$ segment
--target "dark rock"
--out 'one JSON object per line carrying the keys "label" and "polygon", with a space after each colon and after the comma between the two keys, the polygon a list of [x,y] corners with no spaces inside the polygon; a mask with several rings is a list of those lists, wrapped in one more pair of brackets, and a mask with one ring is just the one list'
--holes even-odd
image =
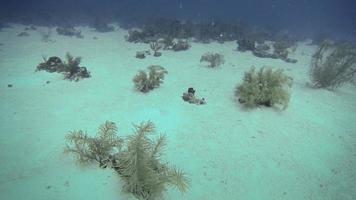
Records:
{"label": "dark rock", "polygon": [[187,40],[179,40],[175,42],[174,41],[172,48],[173,51],[182,51],[186,50],[190,48],[190,46]]}
{"label": "dark rock", "polygon": [[253,40],[251,40],[243,38],[244,39],[241,39],[237,41],[238,45],[238,50],[243,52],[246,51],[251,50],[249,51],[254,51],[255,49],[255,41]]}
{"label": "dark rock", "polygon": [[158,57],[162,55],[162,53],[160,52],[156,52],[158,51],[154,52],[153,56]]}
{"label": "dark rock", "polygon": [[99,18],[96,18],[92,26],[94,27],[97,32],[109,32],[114,31],[114,27],[113,26],[109,26],[105,21]]}
{"label": "dark rock", "polygon": [[59,71],[59,69],[63,67],[63,63],[61,59],[60,58],[56,56],[52,56],[47,60],[45,62],[41,63],[37,66],[37,70],[40,71],[40,70],[44,70],[51,73],[54,72]]}
{"label": "dark rock", "polygon": [[10,88],[14,86],[12,84],[8,84],[7,87]]}
{"label": "dark rock", "polygon": [[30,34],[26,32],[22,32],[16,35],[19,37],[25,37],[30,36]]}
{"label": "dark rock", "polygon": [[145,57],[145,52],[139,51],[140,52],[136,52],[136,56],[135,57],[140,59],[144,59],[146,56]]}
{"label": "dark rock", "polygon": [[182,99],[187,102],[198,105],[206,104],[206,102],[204,98],[202,98],[200,99],[195,97],[195,90],[192,88],[188,88],[188,92],[184,92],[182,96]]}
{"label": "dark rock", "polygon": [[79,30],[77,30],[73,27],[58,27],[56,30],[59,35],[69,36],[72,37],[74,36],[78,38],[83,38],[83,35],[81,35],[81,31]]}

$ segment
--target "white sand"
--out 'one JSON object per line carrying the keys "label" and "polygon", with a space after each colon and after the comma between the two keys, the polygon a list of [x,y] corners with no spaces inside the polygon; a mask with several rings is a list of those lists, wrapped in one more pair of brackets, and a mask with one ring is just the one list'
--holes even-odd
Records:
{"label": "white sand", "polygon": [[[166,200],[186,199],[193,200],[276,200],[280,199],[297,200],[343,200],[356,199],[356,99],[355,86],[347,84],[334,92],[307,88],[309,63],[315,47],[301,43],[291,57],[298,59],[298,64],[289,64],[279,60],[255,58],[250,52],[243,53],[236,51],[236,42],[204,44],[192,43],[192,48],[183,52],[164,51],[160,58],[150,56],[142,60],[135,58],[135,52],[149,48],[147,44],[127,43],[124,38],[125,30],[108,33],[97,33],[82,27],[84,39],[71,38],[57,35],[53,29],[53,42],[43,43],[38,31],[29,31],[30,37],[19,37],[15,35],[23,30],[24,26],[15,26],[0,33],[0,81],[0,200],[6,200],[103,199],[112,200],[133,198],[122,192],[120,178],[110,169],[103,170],[96,166],[85,168],[76,165],[74,158],[63,154],[64,136],[71,130],[83,129],[93,136],[99,125],[108,120],[117,122],[121,137],[132,133],[132,123],[150,120],[156,124],[159,132],[166,133],[168,142],[164,158],[170,164],[183,169],[191,178],[191,189],[183,196],[171,188],[165,195]],[[237,83],[241,83],[243,75],[252,65],[257,67],[268,66],[285,69],[287,74],[293,77],[292,97],[288,108],[284,111],[268,108],[259,108],[249,111],[244,110],[234,98],[234,89]],[[63,80],[62,74],[41,72],[33,73],[42,55],[63,57],[67,51],[83,58],[82,63],[92,74],[92,78],[74,82]],[[137,71],[153,64],[163,65],[169,72],[162,86],[145,95],[134,90],[132,80]],[[226,63],[217,69],[206,68],[199,61],[201,55],[208,51],[218,52],[225,56]],[[188,104],[181,99],[181,95],[189,87],[194,87],[198,97],[205,97],[207,104],[200,106]],[[93,35],[99,38],[93,41]],[[11,89],[6,86],[13,83]]]}

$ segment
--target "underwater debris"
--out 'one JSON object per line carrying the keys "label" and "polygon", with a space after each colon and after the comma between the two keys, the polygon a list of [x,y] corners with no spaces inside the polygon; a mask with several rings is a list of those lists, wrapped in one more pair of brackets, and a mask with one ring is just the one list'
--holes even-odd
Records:
{"label": "underwater debris", "polygon": [[328,40],[323,41],[313,56],[311,65],[310,74],[313,87],[318,88],[322,88],[335,89],[343,84],[352,80],[356,72],[356,48],[348,43],[334,43]]}
{"label": "underwater debris", "polygon": [[224,59],[223,55],[222,55],[218,53],[214,53],[208,52],[204,54],[201,57],[200,62],[208,62],[209,64],[208,66],[212,68],[219,66],[225,62]]}
{"label": "underwater debris", "polygon": [[144,93],[150,92],[149,91],[159,87],[162,82],[163,84],[164,77],[168,72],[166,69],[161,66],[157,65],[152,65],[148,67],[149,73],[148,71],[148,75],[145,71],[141,70],[134,76],[133,81],[136,89]]}
{"label": "underwater debris", "polygon": [[51,73],[54,72],[64,73],[64,79],[78,81],[83,78],[88,78],[91,76],[89,71],[84,67],[80,67],[81,57],[73,57],[70,53],[66,53],[66,62],[62,62],[62,61],[59,57],[55,56],[53,56],[48,59],[47,60],[44,56],[43,58],[43,62],[38,65],[35,71],[39,71],[44,70]]}
{"label": "underwater debris", "polygon": [[160,199],[165,191],[167,186],[175,186],[180,192],[185,193],[189,188],[190,184],[190,180],[182,170],[175,168],[170,168],[167,163],[160,160],[163,149],[166,144],[166,137],[162,134],[155,140],[150,137],[156,132],[154,124],[149,121],[144,122],[139,125],[134,125],[134,133],[125,140],[117,136],[117,125],[113,122],[107,122],[100,127],[96,137],[89,137],[86,133],[81,130],[77,131],[73,131],[66,135],[66,146],[63,153],[70,153],[75,155],[79,164],[86,165],[94,162],[98,163],[100,168],[105,168],[109,167],[115,170],[124,182],[123,190],[132,194],[139,199],[147,200]]}
{"label": "underwater debris", "polygon": [[187,92],[184,92],[182,98],[183,100],[192,104],[200,105],[205,104],[206,104],[206,102],[204,98],[196,98],[195,95],[195,90],[191,87],[189,88],[188,88]]}
{"label": "underwater debris", "polygon": [[83,38],[84,36],[82,35],[80,30],[77,30],[73,27],[68,26],[64,27],[57,27],[56,30],[59,35],[62,35],[72,37]]}
{"label": "underwater debris", "polygon": [[287,108],[290,97],[288,89],[291,88],[293,82],[291,77],[285,75],[282,70],[279,69],[274,71],[270,68],[266,69],[263,66],[257,73],[254,67],[250,67],[252,68],[247,72],[245,72],[243,83],[237,86],[235,91],[235,95],[238,99],[239,102],[247,107],[251,108],[255,107],[259,105],[263,105],[269,107],[277,105],[281,106],[283,110]]}

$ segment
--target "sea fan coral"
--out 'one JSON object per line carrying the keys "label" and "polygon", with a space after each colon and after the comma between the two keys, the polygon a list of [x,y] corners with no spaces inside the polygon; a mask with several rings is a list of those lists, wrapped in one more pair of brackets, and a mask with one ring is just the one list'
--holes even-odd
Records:
{"label": "sea fan coral", "polygon": [[86,164],[97,161],[100,167],[105,167],[109,166],[117,172],[124,182],[124,190],[131,193],[139,199],[150,200],[161,198],[167,186],[174,186],[183,193],[187,191],[190,184],[190,180],[182,170],[168,167],[167,163],[160,161],[163,149],[166,144],[166,138],[163,134],[154,140],[149,136],[155,133],[155,125],[151,122],[145,122],[138,125],[134,125],[134,134],[129,136],[125,141],[117,136],[117,128],[114,122],[107,122],[101,126],[96,137],[90,137],[82,131],[74,131],[69,133],[66,137],[67,145],[65,149],[65,153],[72,153],[76,155],[77,159],[80,164]]}
{"label": "sea fan coral", "polygon": [[163,84],[164,77],[168,72],[166,69],[161,66],[157,65],[152,65],[148,67],[149,73],[148,71],[148,75],[145,71],[141,70],[134,76],[133,81],[136,89],[140,91],[145,93],[148,92],[153,89],[159,87],[162,82]]}
{"label": "sea fan coral", "polygon": [[310,73],[313,87],[320,88],[327,88],[334,89],[340,86],[346,82],[351,81],[356,73],[356,49],[350,44],[346,43],[334,44],[331,41],[325,40],[319,47],[313,56]]}
{"label": "sea fan coral", "polygon": [[213,68],[218,66],[224,63],[224,59],[223,55],[216,53],[207,52],[206,54],[205,52],[205,54],[201,56],[200,62],[208,62],[209,64],[208,66]]}
{"label": "sea fan coral", "polygon": [[287,89],[292,86],[292,79],[284,74],[282,70],[277,70],[273,71],[271,68],[265,69],[263,66],[256,74],[254,66],[249,70],[251,71],[246,72],[243,81],[243,83],[237,86],[235,91],[235,95],[239,98],[239,102],[243,104],[248,107],[254,107],[257,105],[273,106],[276,104],[281,105],[283,110],[287,107],[290,97],[290,95]]}

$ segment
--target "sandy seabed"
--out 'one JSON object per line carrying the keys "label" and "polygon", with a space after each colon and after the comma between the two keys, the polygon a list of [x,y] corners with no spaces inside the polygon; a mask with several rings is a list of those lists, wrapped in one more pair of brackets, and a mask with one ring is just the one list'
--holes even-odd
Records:
{"label": "sandy seabed", "polygon": [[[29,32],[29,37],[18,37],[24,26],[15,25],[0,32],[0,120],[0,199],[19,200],[103,199],[107,200],[135,199],[121,191],[122,183],[113,170],[78,166],[73,157],[62,154],[65,144],[64,137],[69,131],[83,129],[93,136],[97,131],[98,126],[107,120],[117,122],[120,137],[132,134],[132,124],[150,120],[155,123],[159,132],[167,135],[167,144],[163,158],[172,165],[183,169],[191,177],[191,189],[184,195],[173,189],[166,190],[165,199],[170,200],[186,199],[191,200],[347,200],[356,199],[356,87],[350,83],[334,91],[309,88],[306,83],[310,80],[308,74],[311,57],[316,47],[302,41],[290,56],[299,60],[295,65],[279,60],[256,58],[249,52],[236,52],[236,42],[202,44],[192,42],[189,50],[180,52],[164,51],[161,57],[149,56],[143,60],[135,58],[136,51],[149,50],[149,45],[126,42],[124,37],[127,31],[121,29],[108,33],[97,33],[86,27],[81,27],[84,39],[58,36],[53,28],[51,42],[42,42],[41,33],[46,32],[45,26]],[[244,110],[234,97],[234,87],[242,81],[243,75],[252,65],[258,68],[265,66],[282,69],[294,79],[289,106],[285,111],[262,107],[251,110]],[[66,52],[82,57],[82,66],[86,66],[93,76],[78,82],[63,81],[63,76],[57,73],[35,72],[37,64],[42,61],[42,56],[57,56],[64,57]],[[161,65],[169,71],[161,87],[146,94],[135,91],[132,80],[137,71],[151,65]],[[226,62],[218,68],[208,68],[199,62],[201,55],[208,51],[222,53]],[[188,87],[194,87],[197,96],[206,98],[207,104],[199,106],[184,102],[181,97]]]}

